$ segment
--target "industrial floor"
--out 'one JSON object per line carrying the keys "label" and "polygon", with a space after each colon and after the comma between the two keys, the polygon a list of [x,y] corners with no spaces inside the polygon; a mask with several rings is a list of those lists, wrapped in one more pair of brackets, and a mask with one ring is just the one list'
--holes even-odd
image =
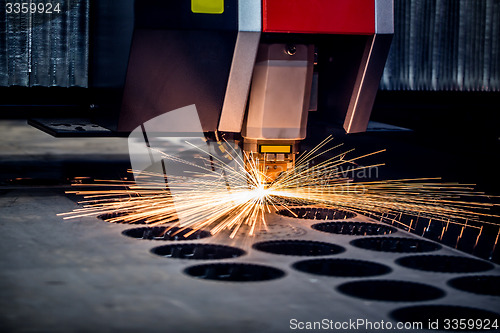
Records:
{"label": "industrial floor", "polygon": [[[269,230],[255,237],[240,236],[232,240],[226,234],[191,240],[138,239],[124,235],[124,231],[144,226],[112,224],[93,217],[64,220],[56,214],[75,210],[77,198],[64,193],[73,177],[120,178],[129,166],[127,142],[124,138],[57,139],[30,127],[22,120],[2,120],[0,124],[0,229],[3,239],[0,243],[0,332],[280,332],[299,331],[309,323],[328,320],[338,323],[361,320],[369,321],[375,326],[381,322],[414,321],[440,320],[441,326],[448,316],[466,316],[476,319],[500,320],[499,265],[360,215],[334,216],[304,215],[302,219],[272,213],[268,216]],[[190,246],[213,251],[207,244],[228,246],[214,254],[196,259],[164,257],[150,252],[154,247],[174,244],[174,252]],[[382,331],[364,327],[335,329],[328,330],[339,332],[359,332]],[[399,177],[425,164],[420,160],[404,171],[391,173]],[[372,240],[377,237],[389,244],[387,248]],[[352,139],[353,144],[367,140],[360,136]],[[336,222],[350,227],[338,231]],[[455,282],[465,278],[466,287]],[[228,252],[228,256],[218,259],[218,254]],[[398,330],[421,333],[426,330]],[[393,139],[388,136],[376,145]],[[260,247],[254,244],[269,241]],[[362,146],[360,151],[373,147]]]}

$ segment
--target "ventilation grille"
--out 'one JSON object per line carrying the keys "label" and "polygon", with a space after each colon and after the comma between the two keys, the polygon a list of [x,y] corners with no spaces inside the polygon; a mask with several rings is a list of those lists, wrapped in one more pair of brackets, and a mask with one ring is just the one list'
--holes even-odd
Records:
{"label": "ventilation grille", "polygon": [[[6,2],[16,3],[20,1],[12,1],[0,0],[1,9],[0,14],[0,86],[33,86],[88,87],[88,70],[89,36],[88,28],[89,16],[89,0],[63,0],[42,2],[33,0],[23,1],[31,6],[51,3],[54,7],[59,2],[60,13],[54,12],[55,7],[48,8],[37,7],[34,13],[6,13]],[[45,13],[48,9],[50,13]],[[38,8],[42,9],[40,13]]]}
{"label": "ventilation grille", "polygon": [[382,78],[381,89],[390,90],[473,91],[500,91],[500,0],[395,0],[395,31],[390,53]]}

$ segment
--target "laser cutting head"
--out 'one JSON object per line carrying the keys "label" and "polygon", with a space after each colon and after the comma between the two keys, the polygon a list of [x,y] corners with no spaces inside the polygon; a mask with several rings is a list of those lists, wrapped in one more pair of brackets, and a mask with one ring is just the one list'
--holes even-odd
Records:
{"label": "laser cutting head", "polygon": [[251,169],[255,166],[262,176],[261,182],[266,185],[270,184],[278,179],[283,174],[292,170],[295,166],[295,162],[298,151],[298,142],[288,141],[290,142],[274,140],[245,140],[243,147],[247,171]]}
{"label": "laser cutting head", "polygon": [[274,44],[260,44],[253,72],[247,110],[241,132],[243,138],[243,150],[254,158],[267,183],[273,182],[281,174],[295,167],[295,157],[299,150],[299,142],[306,137],[307,115],[310,109],[311,91],[314,61],[314,45],[273,43]]}

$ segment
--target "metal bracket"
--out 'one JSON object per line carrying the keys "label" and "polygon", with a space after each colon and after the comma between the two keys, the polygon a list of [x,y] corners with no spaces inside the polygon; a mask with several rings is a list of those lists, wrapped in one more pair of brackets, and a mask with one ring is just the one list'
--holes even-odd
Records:
{"label": "metal bracket", "polygon": [[38,129],[55,137],[120,137],[127,136],[128,133],[115,132],[94,123],[90,119],[80,118],[50,118],[46,119],[42,118],[37,118],[35,119],[29,119],[28,124]]}

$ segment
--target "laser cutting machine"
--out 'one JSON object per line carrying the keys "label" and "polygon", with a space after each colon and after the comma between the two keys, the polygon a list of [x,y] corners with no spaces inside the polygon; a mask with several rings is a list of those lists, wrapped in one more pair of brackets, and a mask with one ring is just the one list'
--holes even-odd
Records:
{"label": "laser cutting machine", "polygon": [[[328,119],[341,125],[347,133],[362,132],[366,129],[393,34],[393,0],[186,0],[180,1],[142,0],[123,4],[132,14],[133,27],[122,29],[124,35],[130,34],[130,43],[121,45],[109,34],[115,9],[97,3],[94,11],[107,14],[94,16],[102,21],[94,23],[92,66],[89,85],[95,96],[92,103],[94,110],[93,121],[114,132],[129,133],[151,119],[170,111],[194,104],[198,113],[203,132],[242,140],[242,148],[263,166],[269,182],[281,173],[293,167],[299,142],[306,137],[308,111],[315,111],[328,114]],[[109,49],[115,46],[117,57],[114,63],[109,63]],[[124,77],[122,82],[110,82],[114,70]],[[121,62],[121,69],[116,69]]]}
{"label": "laser cutting machine", "polygon": [[122,107],[117,126],[117,131],[130,131],[153,117],[189,104],[196,105],[204,132],[233,133],[243,136],[243,149],[264,163],[270,182],[282,172],[293,167],[299,141],[305,138],[308,111],[328,112],[332,118],[342,123],[347,133],[365,131],[390,45],[393,31],[393,0],[310,0],[298,1],[276,0],[199,0],[170,2],[150,0],[135,2],[135,27],[128,67]]}

